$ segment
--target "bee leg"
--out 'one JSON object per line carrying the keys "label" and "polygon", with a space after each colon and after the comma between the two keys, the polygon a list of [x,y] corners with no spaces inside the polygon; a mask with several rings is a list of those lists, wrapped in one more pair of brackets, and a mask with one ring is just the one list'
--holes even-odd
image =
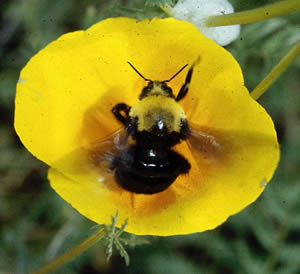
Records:
{"label": "bee leg", "polygon": [[179,101],[184,98],[188,91],[189,85],[190,84],[193,71],[193,67],[195,66],[192,66],[189,70],[186,77],[185,82],[181,88],[178,94],[177,93],[176,101]]}
{"label": "bee leg", "polygon": [[177,93],[176,101],[179,101],[184,98],[188,91],[190,82],[191,82],[191,78],[193,73],[193,69],[195,65],[199,63],[200,59],[200,57],[198,57],[198,58],[191,67],[188,72],[186,77],[185,82],[181,88],[178,94]]}
{"label": "bee leg", "polygon": [[127,105],[124,103],[120,103],[116,105],[112,108],[112,113],[115,115],[116,119],[125,125],[127,125],[129,121],[129,112],[131,108],[131,107]]}

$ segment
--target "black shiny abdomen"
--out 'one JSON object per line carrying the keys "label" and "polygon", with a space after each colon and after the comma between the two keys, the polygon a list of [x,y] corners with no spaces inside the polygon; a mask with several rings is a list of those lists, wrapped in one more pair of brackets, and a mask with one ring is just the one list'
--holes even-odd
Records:
{"label": "black shiny abdomen", "polygon": [[130,116],[130,107],[123,103],[119,103],[111,110],[116,118],[126,127],[127,135],[135,144],[129,146],[121,149],[114,156],[111,163],[111,170],[113,170],[116,182],[123,188],[134,193],[149,194],[153,194],[161,192],[168,188],[176,179],[179,175],[188,173],[190,169],[190,164],[182,155],[172,150],[172,147],[189,137],[190,131],[186,119],[180,119],[180,131],[173,130],[172,122],[169,126],[170,121],[166,122],[163,117],[158,115],[157,119],[153,121],[153,125],[151,129],[143,130],[138,130],[138,116]]}
{"label": "black shiny abdomen", "polygon": [[112,168],[114,169],[116,182],[123,188],[127,190],[135,193],[152,194],[160,192],[169,187],[176,179],[180,175],[188,172],[190,168],[189,162],[182,156],[168,147],[165,149],[155,149],[143,146],[132,145],[128,149],[121,151],[119,155],[116,155],[112,163]]}

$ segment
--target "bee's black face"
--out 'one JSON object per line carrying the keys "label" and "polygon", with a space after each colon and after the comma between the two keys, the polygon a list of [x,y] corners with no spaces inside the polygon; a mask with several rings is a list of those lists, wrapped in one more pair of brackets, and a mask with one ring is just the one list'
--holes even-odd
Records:
{"label": "bee's black face", "polygon": [[155,95],[161,95],[169,97],[174,98],[174,96],[171,88],[163,81],[149,81],[149,83],[143,89],[139,97],[140,101],[141,100],[148,96]]}
{"label": "bee's black face", "polygon": [[153,81],[149,81],[147,85],[148,86],[145,86],[142,90],[141,95],[140,93],[139,99],[141,100],[149,95],[149,94],[153,89]]}

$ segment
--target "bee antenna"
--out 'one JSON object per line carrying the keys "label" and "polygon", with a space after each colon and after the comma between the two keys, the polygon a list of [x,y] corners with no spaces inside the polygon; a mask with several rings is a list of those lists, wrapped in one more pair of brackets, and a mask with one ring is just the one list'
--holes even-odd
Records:
{"label": "bee antenna", "polygon": [[170,79],[162,81],[165,82],[169,82],[177,76],[180,72],[184,70],[184,68],[188,66],[188,64],[185,64],[180,70],[173,75]]}
{"label": "bee antenna", "polygon": [[151,83],[152,80],[146,78],[131,64],[128,60],[127,62],[138,75],[146,81],[150,81]]}

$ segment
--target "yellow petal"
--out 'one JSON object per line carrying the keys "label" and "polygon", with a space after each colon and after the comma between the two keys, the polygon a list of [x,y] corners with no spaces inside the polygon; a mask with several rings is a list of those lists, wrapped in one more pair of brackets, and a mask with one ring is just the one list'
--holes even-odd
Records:
{"label": "yellow petal", "polygon": [[[271,179],[279,158],[279,148],[272,120],[261,106],[250,97],[244,85],[240,67],[230,53],[204,36],[191,24],[173,19],[157,19],[138,22],[127,18],[116,18],[103,21],[84,31],[80,31],[64,35],[39,52],[23,69],[17,89],[15,120],[16,130],[25,146],[37,157],[51,166],[49,177],[52,187],[67,201],[82,214],[98,223],[109,223],[112,215],[119,209],[119,224],[129,217],[127,231],[138,234],[172,235],[198,232],[213,228],[225,221],[229,216],[237,212],[255,200],[265,188],[260,182],[267,182]],[[104,178],[107,182],[101,184],[101,173],[90,165],[88,152],[83,149],[109,135],[121,127],[111,112],[112,107],[118,103],[123,102],[131,106],[138,102],[138,96],[145,83],[128,65],[128,60],[147,78],[155,80],[167,80],[186,63],[191,64],[200,56],[200,61],[195,68],[189,92],[180,104],[184,107],[188,120],[200,131],[215,139],[221,150],[212,151],[208,154],[183,142],[175,148],[188,159],[192,167],[188,175],[180,176],[170,188],[161,193],[152,195],[132,194],[115,185],[113,178]],[[169,83],[176,95],[183,83],[186,73],[183,72]]]}
{"label": "yellow petal", "polygon": [[[242,82],[242,77],[239,66],[229,53],[201,34],[192,24],[172,19],[157,19],[138,22],[132,19],[123,18],[105,20],[93,26],[86,31],[81,31],[65,34],[34,56],[21,72],[20,80],[17,86],[15,121],[15,128],[25,146],[37,157],[50,165],[62,156],[72,151],[84,142],[92,142],[109,134],[120,126],[111,113],[112,106],[121,101],[133,106],[138,100],[138,96],[145,83],[132,69],[126,62],[130,60],[146,78],[164,80],[169,78],[181,67],[187,63],[191,64],[200,56],[201,60],[193,80],[193,85],[198,85],[200,97],[202,88],[213,79],[218,72],[228,71],[230,75],[237,74]],[[171,82],[171,86],[177,94],[186,74],[182,73]]]}

